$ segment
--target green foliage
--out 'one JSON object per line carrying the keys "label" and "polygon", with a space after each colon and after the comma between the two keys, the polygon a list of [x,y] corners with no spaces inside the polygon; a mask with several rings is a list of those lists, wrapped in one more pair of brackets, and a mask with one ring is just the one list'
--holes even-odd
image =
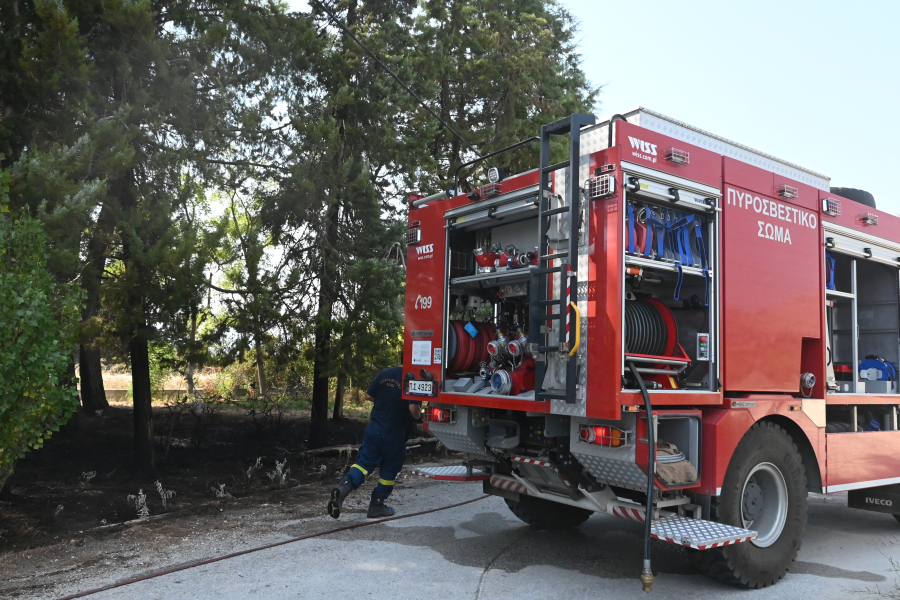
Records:
{"label": "green foliage", "polygon": [[[414,22],[416,43],[407,64],[408,69],[428,92],[437,111],[484,154],[537,135],[541,126],[577,112],[592,112],[600,90],[588,82],[580,66],[581,59],[576,48],[576,24],[570,13],[555,0],[424,0]],[[452,187],[456,167],[472,157],[467,148],[420,110],[411,124],[415,130],[429,132],[409,141],[423,155],[419,169],[408,174],[410,189],[434,190]],[[509,173],[518,173],[535,167],[537,162],[537,144],[493,159]],[[463,188],[486,182],[483,163],[473,170],[461,172]],[[562,160],[564,148],[560,139],[559,155],[553,160]]]}
{"label": "green foliage", "polygon": [[[86,293],[79,343],[132,363],[136,403],[146,407],[167,372],[216,364],[226,367],[217,386],[223,397],[255,380],[274,389],[302,388],[313,397],[315,427],[321,431],[334,376],[350,377],[357,387],[400,357],[405,272],[385,255],[405,230],[405,194],[411,190],[430,192],[449,187],[456,167],[475,153],[443,128],[349,38],[333,26],[313,4],[309,12],[289,12],[283,3],[266,0],[153,0],[93,2],[78,0],[0,1],[0,167],[9,170],[9,209],[40,219],[51,242],[47,267],[57,281],[79,280]],[[573,18],[554,0],[343,0],[332,3],[340,18],[482,154],[536,134],[540,125],[594,107],[598,93],[580,70]],[[535,167],[535,147],[496,159],[510,174]],[[463,173],[464,187],[476,186],[484,176],[480,168]],[[147,426],[137,428],[136,433],[152,451]]]}
{"label": "green foliage", "polygon": [[46,237],[39,222],[27,217],[12,221],[0,218],[0,345],[4,349],[0,356],[0,486],[12,472],[14,462],[30,449],[36,449],[68,420],[79,404],[75,385],[64,383],[77,334],[82,294],[73,284],[57,284],[47,269],[49,255]]}

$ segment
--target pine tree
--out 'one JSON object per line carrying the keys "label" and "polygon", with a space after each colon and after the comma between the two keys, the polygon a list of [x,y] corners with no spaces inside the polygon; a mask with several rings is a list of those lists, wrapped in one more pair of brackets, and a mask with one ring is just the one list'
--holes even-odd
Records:
{"label": "pine tree", "polygon": [[[435,189],[448,187],[456,166],[474,156],[466,143],[436,121],[346,34],[326,27],[328,46],[313,62],[317,95],[296,95],[290,107],[295,117],[291,138],[291,176],[281,181],[283,193],[273,205],[276,227],[298,231],[305,222],[316,241],[314,250],[298,257],[316,277],[314,345],[314,376],[310,446],[321,446],[327,442],[327,407],[330,377],[371,376],[375,370],[397,363],[398,355],[388,356],[375,348],[397,348],[402,328],[402,274],[378,261],[401,235],[405,191],[419,186]],[[439,112],[471,144],[486,152],[535,134],[541,124],[591,106],[597,92],[587,84],[574,49],[572,17],[548,1],[507,2],[492,0],[425,2],[421,11],[415,3],[352,0],[340,3],[339,18]],[[511,170],[528,163],[534,156],[503,157]],[[314,15],[327,23],[314,4]],[[379,273],[370,279],[363,273]]]}
{"label": "pine tree", "polygon": [[[327,444],[329,380],[354,366],[333,358],[346,355],[338,342],[374,327],[370,319],[353,319],[353,302],[349,300],[360,289],[352,278],[357,266],[381,259],[396,237],[397,210],[388,203],[388,191],[407,152],[405,116],[412,108],[411,99],[352,39],[332,29],[322,11],[313,10],[326,38],[326,49],[315,56],[312,66],[316,93],[307,94],[307,77],[295,77],[288,89],[293,125],[285,140],[291,153],[286,157],[292,173],[281,181],[282,192],[274,201],[267,216],[275,231],[275,237],[309,235],[315,242],[304,252],[287,250],[315,279],[315,295],[310,304],[314,311],[312,417],[309,445],[315,448]],[[407,46],[415,2],[352,0],[340,3],[339,17],[381,56],[402,55]],[[361,292],[376,301],[385,301],[395,309],[399,276],[393,272],[390,277],[367,282]],[[399,333],[399,321],[396,314],[385,322],[395,334]],[[371,347],[366,354],[378,351]]]}
{"label": "pine tree", "polygon": [[[277,111],[271,80],[282,76],[285,69],[302,65],[304,44],[315,43],[310,27],[285,16],[281,5],[233,0],[191,2],[171,0],[97,3],[80,0],[35,3],[33,10],[24,3],[9,0],[3,8],[3,29],[13,34],[0,45],[0,59],[12,67],[8,78],[14,91],[1,99],[6,116],[3,142],[15,164],[12,200],[63,225],[63,209],[73,209],[68,219],[72,236],[53,236],[59,254],[69,253],[68,265],[75,267],[88,294],[84,336],[102,335],[102,342],[130,360],[133,378],[136,450],[140,469],[150,473],[154,468],[148,346],[151,340],[184,338],[203,282],[203,233],[191,218],[198,196],[259,167],[264,178],[273,154],[268,131]],[[77,204],[78,195],[60,196],[61,186],[43,191],[32,180],[63,149],[76,149],[66,164],[60,161],[57,181],[97,181],[90,200]],[[49,94],[48,111],[32,111]],[[44,74],[37,85],[27,79],[28,73]],[[53,67],[71,65],[71,74]]]}
{"label": "pine tree", "polygon": [[[589,84],[581,68],[575,42],[576,26],[570,13],[552,0],[427,0],[415,22],[417,43],[411,65],[422,80],[432,83],[431,97],[442,118],[450,123],[484,154],[537,135],[541,126],[577,112],[592,112],[599,90]],[[430,121],[427,114],[416,113],[414,126],[434,133],[424,138],[424,167],[410,176],[410,185],[425,190],[445,189],[453,186],[453,177],[459,165],[474,157],[459,139]],[[511,174],[536,167],[538,149],[535,145],[494,159]],[[475,169],[462,172],[463,184],[470,188],[465,179],[485,163]]]}

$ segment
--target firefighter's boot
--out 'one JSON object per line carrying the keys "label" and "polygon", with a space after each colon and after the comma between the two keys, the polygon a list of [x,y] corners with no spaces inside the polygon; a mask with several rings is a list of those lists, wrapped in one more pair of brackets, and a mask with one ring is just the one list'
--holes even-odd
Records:
{"label": "firefighter's boot", "polygon": [[342,503],[350,492],[354,490],[355,487],[349,475],[345,475],[341,480],[336,487],[331,490],[331,494],[327,509],[330,516],[336,519],[340,516]]}
{"label": "firefighter's boot", "polygon": [[395,510],[391,507],[385,505],[385,498],[377,497],[373,495],[371,499],[367,514],[367,518],[379,518],[391,516],[395,514]]}

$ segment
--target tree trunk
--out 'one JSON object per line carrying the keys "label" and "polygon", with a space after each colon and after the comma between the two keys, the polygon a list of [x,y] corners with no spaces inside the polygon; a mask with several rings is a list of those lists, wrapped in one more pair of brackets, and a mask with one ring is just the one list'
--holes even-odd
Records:
{"label": "tree trunk", "polygon": [[331,346],[333,305],[335,294],[334,286],[336,265],[333,255],[337,239],[339,212],[336,198],[329,205],[326,212],[326,235],[321,245],[322,259],[319,280],[318,308],[316,317],[315,346],[310,432],[308,444],[310,448],[319,448],[328,444],[328,416],[329,374],[331,359]]}
{"label": "tree trunk", "polygon": [[196,341],[197,323],[197,310],[193,309],[191,317],[191,321],[190,340],[191,344],[185,371],[185,379],[186,379],[188,395],[193,397],[195,393],[194,371],[194,367],[191,361],[191,354],[193,351],[193,346]]}
{"label": "tree trunk", "polygon": [[185,370],[185,378],[187,386],[187,392],[189,396],[193,396],[195,392],[195,384],[194,379],[193,366],[191,363],[187,363]]}
{"label": "tree trunk", "polygon": [[79,367],[80,391],[83,412],[92,415],[99,410],[105,410],[109,408],[102,377],[100,349],[90,349],[84,345],[80,345]]}
{"label": "tree trunk", "polygon": [[259,393],[262,395],[266,394],[267,390],[267,382],[265,373],[264,358],[261,340],[261,335],[258,330],[254,332],[254,344],[256,356],[256,362],[259,387]]}
{"label": "tree trunk", "polygon": [[135,449],[137,469],[143,477],[151,477],[155,476],[155,464],[153,438],[151,386],[148,344],[147,339],[137,334],[129,344],[130,348],[133,394]]}
{"label": "tree trunk", "polygon": [[346,387],[347,377],[346,373],[342,371],[339,375],[337,381],[336,390],[333,413],[333,419],[335,420],[344,419],[344,414],[343,404],[344,398],[344,394]]}
{"label": "tree trunk", "polygon": [[[100,349],[92,346],[96,336],[92,335],[81,341],[79,358],[82,408],[85,413],[92,414],[99,410],[105,410],[109,408],[102,377],[102,369]],[[101,304],[100,292],[103,271],[105,266],[107,246],[99,238],[101,232],[95,232],[87,242],[86,261],[82,275],[82,285],[86,293],[86,300],[82,315],[82,322],[86,323],[99,315]],[[97,220],[97,227],[102,230],[108,223],[110,210],[105,203]]]}
{"label": "tree trunk", "polygon": [[0,499],[5,500],[13,500],[12,489],[12,485],[10,479],[14,471],[15,462],[7,471],[0,471]]}
{"label": "tree trunk", "polygon": [[[333,190],[327,200],[324,223],[325,232],[319,243],[321,261],[318,275],[319,289],[315,327],[315,347],[310,432],[308,444],[311,449],[328,445],[328,415],[329,381],[332,354],[333,306],[337,297],[338,275],[337,265],[339,257],[338,241],[341,196],[339,190],[346,179],[346,174],[342,174],[348,134],[343,117],[338,127],[339,146],[331,159],[331,173]],[[357,0],[349,0],[345,21],[352,30],[357,21]],[[355,43],[346,36],[342,36],[342,45]]]}

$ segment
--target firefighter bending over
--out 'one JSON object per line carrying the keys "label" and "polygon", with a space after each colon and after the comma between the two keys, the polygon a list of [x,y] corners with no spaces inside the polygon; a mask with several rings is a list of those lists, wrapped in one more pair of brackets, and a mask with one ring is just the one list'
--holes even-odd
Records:
{"label": "firefighter bending over", "polygon": [[392,491],[395,477],[401,469],[406,457],[406,433],[410,417],[417,421],[421,421],[421,402],[402,400],[402,366],[385,369],[373,380],[366,393],[366,399],[374,403],[369,423],[365,430],[357,461],[332,491],[328,505],[328,513],[334,518],[339,518],[342,504],[349,493],[359,487],[374,468],[379,467],[379,480],[372,494],[367,514],[368,519],[394,515],[394,509],[383,504]]}

